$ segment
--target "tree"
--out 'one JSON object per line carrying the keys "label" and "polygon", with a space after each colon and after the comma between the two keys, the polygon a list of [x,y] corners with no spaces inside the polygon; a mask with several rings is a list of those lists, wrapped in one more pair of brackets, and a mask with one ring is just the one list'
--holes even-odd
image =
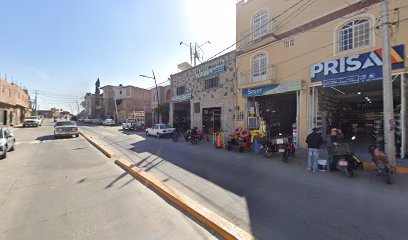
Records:
{"label": "tree", "polygon": [[[169,119],[170,104],[169,103],[165,103],[160,105],[160,113],[159,113],[162,118],[163,123],[168,123]],[[155,109],[154,107],[154,111],[153,109],[155,115],[157,115],[158,109],[157,111],[157,106]]]}

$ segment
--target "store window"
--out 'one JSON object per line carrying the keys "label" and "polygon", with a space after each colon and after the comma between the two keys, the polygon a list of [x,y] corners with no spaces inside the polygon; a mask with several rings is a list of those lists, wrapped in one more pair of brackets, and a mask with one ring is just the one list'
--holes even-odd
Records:
{"label": "store window", "polygon": [[338,47],[338,52],[343,52],[367,46],[371,44],[371,40],[370,19],[360,19],[349,22],[340,28],[338,34],[338,44],[336,44]]}
{"label": "store window", "polygon": [[251,72],[252,76],[252,82],[259,82],[267,80],[267,73],[268,57],[266,53],[259,53],[255,55],[252,60],[252,68]]}
{"label": "store window", "polygon": [[269,16],[268,10],[264,9],[259,11],[258,12],[253,18],[252,25],[253,38],[254,40],[259,38],[265,35],[268,31],[268,26]]}
{"label": "store window", "polygon": [[216,77],[214,78],[213,78],[205,80],[205,84],[204,89],[218,88],[219,86],[219,79],[220,78]]}
{"label": "store window", "polygon": [[200,102],[196,102],[195,104],[194,102],[194,113],[200,113]]}
{"label": "store window", "polygon": [[176,95],[181,95],[186,93],[186,87],[184,86],[180,86],[182,87],[178,87],[176,90]]}
{"label": "store window", "polygon": [[290,40],[285,40],[284,42],[284,46],[285,48],[289,48],[294,46],[294,39],[288,39]]}

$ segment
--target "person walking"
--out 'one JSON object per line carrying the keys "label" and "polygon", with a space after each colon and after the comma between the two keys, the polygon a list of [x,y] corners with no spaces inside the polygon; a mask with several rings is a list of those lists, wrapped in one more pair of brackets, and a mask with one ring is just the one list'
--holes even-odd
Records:
{"label": "person walking", "polygon": [[318,128],[313,128],[313,132],[308,135],[306,141],[308,145],[308,165],[307,170],[311,171],[316,172],[318,167],[317,161],[319,156],[319,151],[320,147],[323,143],[323,140],[320,133],[318,133]]}

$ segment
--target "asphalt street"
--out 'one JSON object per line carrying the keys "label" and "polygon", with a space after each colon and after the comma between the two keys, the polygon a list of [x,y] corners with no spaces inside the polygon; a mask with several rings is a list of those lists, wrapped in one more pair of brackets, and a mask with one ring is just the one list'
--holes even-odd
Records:
{"label": "asphalt street", "polygon": [[48,239],[192,239],[217,239],[214,235],[194,220],[126,173],[82,138],[53,139],[52,121],[48,121],[40,128],[12,128],[18,143],[15,151],[9,153],[6,159],[0,160],[0,240],[37,239],[41,240]]}
{"label": "asphalt street", "polygon": [[131,161],[183,193],[261,239],[407,239],[408,232],[408,175],[393,175],[394,185],[386,185],[381,177],[377,176],[373,169],[357,173],[353,180],[338,173],[324,172],[313,173],[305,170],[305,156],[299,151],[296,158],[290,158],[288,163],[283,163],[279,156],[267,160],[263,156],[250,153],[241,153],[215,149],[209,143],[201,143],[195,146],[183,141],[175,143],[169,138],[158,139],[154,137],[146,137],[144,133],[138,133],[130,131],[123,131],[118,127],[90,126],[81,126],[82,131],[95,137],[107,147],[115,151],[119,157]]}

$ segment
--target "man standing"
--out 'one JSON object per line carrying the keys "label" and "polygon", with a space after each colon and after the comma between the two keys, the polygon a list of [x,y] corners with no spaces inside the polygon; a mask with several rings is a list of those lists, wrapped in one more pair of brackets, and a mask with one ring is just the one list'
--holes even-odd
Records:
{"label": "man standing", "polygon": [[323,144],[323,140],[320,133],[318,133],[318,128],[313,128],[313,132],[308,135],[306,141],[308,145],[308,165],[307,170],[311,171],[316,172],[318,167],[317,161],[319,156],[319,149],[322,144]]}

